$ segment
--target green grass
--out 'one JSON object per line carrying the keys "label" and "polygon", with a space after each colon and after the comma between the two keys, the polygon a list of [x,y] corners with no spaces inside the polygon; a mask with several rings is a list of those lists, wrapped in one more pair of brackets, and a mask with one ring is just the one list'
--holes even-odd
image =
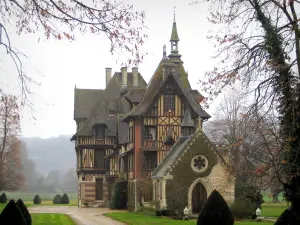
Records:
{"label": "green grass", "polygon": [[272,203],[264,203],[262,206],[262,216],[267,217],[279,217],[284,210],[288,208],[288,205],[285,203],[276,204]]}
{"label": "green grass", "polygon": [[[196,220],[194,219],[186,221],[180,220],[174,220],[166,217],[162,217],[158,218],[154,216],[148,216],[136,213],[124,212],[120,212],[116,213],[108,213],[104,215],[107,216],[115,220],[123,222],[127,224],[128,225],[150,225],[148,224],[155,225],[165,224],[170,225],[194,225],[196,224]],[[234,223],[236,224],[234,225],[257,225],[257,222],[249,221],[238,221]],[[271,222],[260,222],[259,225],[269,225],[274,224]]]}
{"label": "green grass", "polygon": [[64,214],[52,214],[48,213],[42,214],[35,214],[33,213],[31,214],[33,225],[75,225],[75,224],[69,216]]}

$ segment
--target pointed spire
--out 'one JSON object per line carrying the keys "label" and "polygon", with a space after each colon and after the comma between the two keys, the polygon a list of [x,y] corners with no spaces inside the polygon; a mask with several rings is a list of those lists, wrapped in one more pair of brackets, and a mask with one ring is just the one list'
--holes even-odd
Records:
{"label": "pointed spire", "polygon": [[178,35],[176,22],[175,17],[175,9],[174,11],[174,19],[172,29],[171,38],[170,40],[171,42],[174,41],[178,42],[179,41],[179,37]]}
{"label": "pointed spire", "polygon": [[184,113],[184,115],[181,125],[181,127],[195,127],[194,123],[191,117],[190,109],[188,108],[187,108]]}
{"label": "pointed spire", "polygon": [[166,55],[166,45],[164,43],[163,48],[163,58],[164,58],[168,57]]}

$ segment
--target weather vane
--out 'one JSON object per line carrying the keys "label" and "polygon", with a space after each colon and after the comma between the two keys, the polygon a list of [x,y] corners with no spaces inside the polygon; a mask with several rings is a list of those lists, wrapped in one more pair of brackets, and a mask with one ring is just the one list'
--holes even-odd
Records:
{"label": "weather vane", "polygon": [[175,21],[175,14],[176,6],[174,6],[174,23]]}

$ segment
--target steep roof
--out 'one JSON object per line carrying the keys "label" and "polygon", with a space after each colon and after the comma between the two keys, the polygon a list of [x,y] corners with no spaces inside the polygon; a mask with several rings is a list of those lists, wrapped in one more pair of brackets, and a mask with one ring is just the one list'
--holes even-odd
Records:
{"label": "steep roof", "polygon": [[[117,136],[117,128],[120,128],[119,133],[120,135],[125,133],[127,135],[128,126],[124,123],[118,124],[118,114],[125,114],[129,112],[130,108],[129,103],[125,99],[121,98],[120,92],[122,85],[122,72],[116,72],[113,76],[108,84],[107,88],[105,89],[90,113],[85,123],[77,132],[74,136],[88,136],[93,135],[93,126],[96,124],[106,124],[107,128],[107,136]],[[127,77],[128,91],[133,87],[133,77],[131,72],[127,72]],[[143,88],[146,87],[146,83],[140,73],[138,75],[139,87]],[[115,116],[110,116],[108,113],[109,110],[115,110]]]}
{"label": "steep roof", "polygon": [[160,91],[164,86],[169,79],[173,79],[186,99],[190,105],[193,111],[203,118],[210,118],[210,115],[204,111],[200,105],[196,101],[190,92],[191,90],[190,84],[188,80],[187,76],[183,68],[182,64],[178,65],[172,63],[167,59],[163,59],[160,63],[154,74],[151,79],[147,87],[144,95],[137,107],[132,110],[123,120],[127,120],[128,118],[145,114],[151,105],[155,97]]}
{"label": "steep roof", "polygon": [[126,98],[129,102],[134,103],[139,103],[141,100],[144,94],[145,94],[146,88],[133,88],[123,97]]}
{"label": "steep roof", "polygon": [[216,156],[219,156],[222,161],[222,159],[219,153],[215,147],[215,146],[204,133],[202,129],[198,128],[195,133],[191,136],[187,137],[181,136],[175,143],[160,163],[155,169],[152,173],[152,179],[162,178],[168,174],[168,173],[174,166],[178,160],[184,153],[184,152],[188,151],[192,149],[197,149],[197,151],[199,150],[199,146],[196,144],[200,137],[204,138],[205,142],[209,143],[211,147],[212,152],[209,153],[213,156],[213,160],[217,160]]}
{"label": "steep roof", "polygon": [[180,156],[184,149],[186,148],[187,144],[191,139],[191,137],[183,137],[183,136],[177,139],[177,140],[172,147],[165,156],[161,162],[152,173],[152,178],[160,178],[166,175],[169,169]]}
{"label": "steep roof", "polygon": [[177,30],[176,22],[174,21],[173,23],[171,36],[170,41],[179,41],[179,38]]}
{"label": "steep roof", "polygon": [[74,91],[74,119],[79,119],[88,118],[90,112],[93,108],[99,98],[101,98],[102,94],[103,94],[103,90],[99,89],[81,89],[75,88]]}

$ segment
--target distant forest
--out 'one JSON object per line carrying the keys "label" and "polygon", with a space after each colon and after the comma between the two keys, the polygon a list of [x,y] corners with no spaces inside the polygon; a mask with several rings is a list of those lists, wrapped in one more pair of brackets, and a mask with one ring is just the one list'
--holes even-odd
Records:
{"label": "distant forest", "polygon": [[70,142],[70,136],[60,136],[46,139],[36,138],[22,138],[22,161],[25,180],[23,190],[27,192],[57,192],[61,191],[76,192],[77,188],[76,161],[76,157],[74,147],[74,143]]}

